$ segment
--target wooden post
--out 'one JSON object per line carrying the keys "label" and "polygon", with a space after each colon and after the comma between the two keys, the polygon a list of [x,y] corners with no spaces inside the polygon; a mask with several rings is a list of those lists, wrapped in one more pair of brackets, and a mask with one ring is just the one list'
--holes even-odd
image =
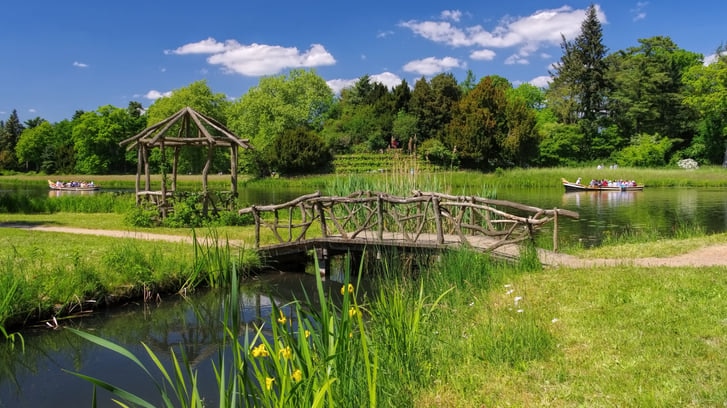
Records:
{"label": "wooden post", "polygon": [[437,244],[441,245],[444,244],[444,240],[440,208],[439,203],[439,198],[435,196],[436,197],[432,197],[433,209],[435,220],[435,224],[437,239]]}
{"label": "wooden post", "polygon": [[208,191],[208,174],[211,167],[212,160],[214,152],[214,145],[210,143],[208,146],[207,159],[203,171],[203,215],[207,217],[208,209],[209,194]]}
{"label": "wooden post", "polygon": [[148,158],[148,151],[147,146],[143,146],[142,150],[144,166],[145,170],[145,191],[150,191],[151,187],[151,183],[150,166]]}
{"label": "wooden post", "polygon": [[255,222],[255,247],[258,248],[260,247],[260,224],[261,222],[259,213],[256,207],[253,205],[251,208]]}
{"label": "wooden post", "polygon": [[383,222],[384,215],[383,210],[383,200],[380,194],[377,197],[377,235],[379,240],[383,240],[384,223]]}
{"label": "wooden post", "polygon": [[174,150],[173,162],[172,177],[172,182],[171,189],[172,191],[176,191],[177,184],[178,164],[178,160],[180,152],[180,147],[175,145]]}
{"label": "wooden post", "polygon": [[322,206],[321,203],[317,202],[313,205],[317,210],[318,211],[321,224],[321,229],[323,239],[328,237],[325,214]]}
{"label": "wooden post", "polygon": [[231,164],[230,162],[231,168],[231,190],[233,198],[237,198],[238,195],[237,190],[237,173],[238,151],[238,147],[234,142],[231,146]]}
{"label": "wooden post", "polygon": [[162,209],[162,217],[165,218],[167,214],[166,201],[167,197],[166,196],[167,187],[166,184],[167,178],[166,167],[166,163],[165,144],[162,142],[160,145],[161,153],[162,171],[161,194],[161,198],[160,205]]}
{"label": "wooden post", "polygon": [[135,180],[135,193],[136,197],[135,202],[137,206],[140,204],[140,199],[139,195],[140,187],[140,182],[141,172],[143,165],[143,154],[142,156],[143,145],[139,144],[137,147],[137,172]]}
{"label": "wooden post", "polygon": [[554,207],[554,214],[553,219],[554,223],[553,228],[553,247],[554,252],[558,252],[558,209]]}

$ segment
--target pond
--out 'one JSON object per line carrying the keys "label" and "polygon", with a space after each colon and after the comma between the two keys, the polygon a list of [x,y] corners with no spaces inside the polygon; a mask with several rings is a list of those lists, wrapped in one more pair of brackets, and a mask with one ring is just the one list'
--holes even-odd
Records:
{"label": "pond", "polygon": [[[560,189],[537,190],[504,189],[497,192],[497,198],[531,205],[542,208],[561,208],[579,212],[580,220],[560,219],[560,244],[597,246],[609,235],[641,230],[660,232],[667,236],[682,228],[699,228],[708,233],[727,232],[727,190],[709,188],[647,189],[642,192],[597,192],[565,193]],[[35,328],[24,332],[26,347],[25,355],[0,346],[0,407],[36,407],[81,406],[90,404],[92,388],[90,384],[68,373],[64,370],[84,373],[130,389],[155,401],[157,393],[145,374],[127,360],[92,345],[66,330]],[[94,314],[84,319],[61,323],[88,331],[118,343],[129,349],[150,367],[151,362],[139,344],[143,342],[161,355],[168,356],[170,348],[182,346],[200,373],[201,386],[209,391],[208,404],[213,407],[216,387],[211,365],[216,360],[220,343],[221,294],[209,291],[185,298],[174,296],[157,303],[144,305],[133,303]],[[240,310],[246,320],[265,319],[269,316],[272,302],[282,304],[294,298],[302,298],[301,287],[313,287],[315,279],[309,275],[291,274],[271,274],[243,286]],[[311,191],[280,191],[248,189],[243,193],[246,201],[266,204],[284,202]],[[108,393],[100,392],[99,406],[117,406],[110,401]],[[334,280],[327,285],[338,285]]]}

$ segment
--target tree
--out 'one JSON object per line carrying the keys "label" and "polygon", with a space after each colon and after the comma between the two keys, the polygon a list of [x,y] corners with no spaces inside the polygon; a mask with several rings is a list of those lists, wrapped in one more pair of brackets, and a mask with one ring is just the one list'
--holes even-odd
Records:
{"label": "tree", "polygon": [[329,170],[332,160],[332,156],[328,151],[322,138],[305,126],[300,126],[296,128],[288,130],[278,137],[267,147],[264,153],[267,158],[266,164],[270,166],[270,170],[289,175],[300,174]]}
{"label": "tree", "polygon": [[592,3],[586,11],[586,17],[581,26],[581,33],[571,42],[567,41],[564,36],[561,46],[564,53],[551,74],[552,80],[548,100],[554,103],[554,111],[559,114],[563,123],[573,123],[577,120],[584,134],[583,143],[581,150],[587,160],[596,156],[590,147],[593,139],[598,133],[601,119],[605,112],[609,87],[606,76],[607,72],[607,66],[605,60],[607,50],[602,41],[602,28],[597,15],[599,10]]}
{"label": "tree", "polygon": [[421,141],[431,138],[436,138],[443,140],[445,132],[445,128],[452,118],[452,112],[462,95],[459,85],[451,73],[444,73],[436,75],[429,83],[423,77],[416,82],[412,95],[409,112],[415,116],[419,125],[418,136]]}
{"label": "tree", "polygon": [[0,169],[14,170],[18,168],[18,164],[15,155],[15,147],[24,129],[24,127],[20,121],[16,110],[13,110],[8,120],[4,124],[2,133],[0,133]]}
{"label": "tree", "polygon": [[415,116],[406,112],[400,111],[393,123],[392,134],[396,139],[401,141],[409,153],[415,152],[418,139],[416,134],[417,130],[417,120]]}
{"label": "tree", "polygon": [[709,65],[695,65],[689,68],[684,75],[685,93],[684,103],[695,109],[702,116],[698,126],[699,131],[692,144],[687,150],[687,154],[695,159],[699,159],[712,163],[720,163],[727,168],[727,57],[724,47],[720,46],[715,54],[719,57]]}
{"label": "tree", "polygon": [[498,165],[501,160],[499,142],[507,137],[506,109],[507,101],[505,90],[495,85],[495,80],[491,77],[484,77],[475,88],[466,95],[462,99],[454,108],[453,118],[446,127],[445,145],[454,151],[464,167],[475,168],[483,170],[492,168]]}
{"label": "tree", "polygon": [[39,124],[25,129],[22,134],[15,148],[15,153],[19,163],[21,163],[26,171],[40,171],[42,166],[46,150],[50,148],[53,138],[54,130],[52,125],[43,119]]}
{"label": "tree", "polygon": [[333,103],[333,92],[323,79],[312,70],[292,70],[288,74],[262,78],[257,86],[250,88],[246,94],[228,107],[228,128],[241,137],[250,139],[255,150],[244,152],[242,168],[249,172],[258,172],[262,170],[265,157],[260,154],[279,137],[289,130],[304,126],[319,132]]}
{"label": "tree", "polygon": [[127,167],[123,148],[119,146],[119,142],[139,132],[139,122],[132,119],[127,109],[117,108],[110,105],[100,107],[97,111],[85,112],[74,123],[72,135],[76,156],[75,171],[81,174],[103,174],[123,172]]}
{"label": "tree", "polygon": [[[639,40],[640,45],[612,54],[608,59],[611,70],[609,77],[613,85],[610,100],[609,117],[618,127],[622,136],[627,140],[638,134],[660,134],[671,139],[676,146],[689,144],[695,128],[695,111],[689,106],[684,104],[684,86],[682,80],[684,74],[690,67],[701,66],[701,55],[680,49],[669,37],[653,37]],[[623,146],[605,146],[610,151],[616,150]]]}

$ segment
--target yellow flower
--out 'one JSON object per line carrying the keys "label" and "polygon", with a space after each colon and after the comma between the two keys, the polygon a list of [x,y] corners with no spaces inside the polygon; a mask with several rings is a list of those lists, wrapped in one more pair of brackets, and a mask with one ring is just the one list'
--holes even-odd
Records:
{"label": "yellow flower", "polygon": [[310,333],[311,334],[309,330],[305,330],[304,333],[304,335],[306,339],[310,337]]}
{"label": "yellow flower", "polygon": [[347,287],[347,289],[349,294],[353,294],[354,292],[354,287],[353,285],[349,283],[347,286],[342,286],[341,289],[341,294],[343,295],[345,292]]}
{"label": "yellow flower", "polygon": [[269,356],[269,353],[266,348],[264,344],[261,344],[254,348],[253,347],[252,353],[253,357],[265,357]]}
{"label": "yellow flower", "polygon": [[276,320],[281,324],[285,324],[287,320],[287,319],[283,313],[284,312],[280,311],[280,317]]}
{"label": "yellow flower", "polygon": [[292,373],[291,377],[294,382],[298,382],[302,380],[302,373],[300,369],[297,369]]}
{"label": "yellow flower", "polygon": [[350,318],[353,318],[359,313],[356,307],[355,306],[351,306],[348,312]]}
{"label": "yellow flower", "polygon": [[291,355],[292,355],[292,351],[289,345],[279,351],[280,355],[285,359],[290,359]]}
{"label": "yellow flower", "polygon": [[271,390],[273,383],[275,380],[274,378],[266,377],[266,386],[267,390]]}

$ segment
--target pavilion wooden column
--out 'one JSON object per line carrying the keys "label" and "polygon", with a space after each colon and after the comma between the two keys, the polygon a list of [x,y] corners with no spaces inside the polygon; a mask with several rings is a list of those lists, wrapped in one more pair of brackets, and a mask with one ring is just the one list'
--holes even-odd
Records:
{"label": "pavilion wooden column", "polygon": [[180,152],[180,150],[179,146],[174,146],[173,167],[172,182],[171,189],[174,193],[175,192],[177,188],[178,161]]}
{"label": "pavilion wooden column", "polygon": [[137,170],[135,180],[135,204],[138,206],[140,203],[140,199],[139,194],[141,181],[140,181],[142,166],[143,157],[142,152],[143,146],[138,144],[137,149]]}
{"label": "pavilion wooden column", "polygon": [[145,173],[145,191],[150,191],[151,187],[151,183],[150,166],[148,158],[148,150],[146,145],[142,145],[142,148]]}
{"label": "pavilion wooden column", "polygon": [[235,199],[238,196],[237,191],[237,173],[238,151],[238,147],[234,142],[231,146],[231,159],[230,157],[231,163],[231,189],[232,195]]}
{"label": "pavilion wooden column", "polygon": [[162,215],[165,218],[167,214],[167,181],[166,158],[166,152],[165,145],[163,142],[160,144],[161,160],[161,197],[159,206],[161,207]]}

